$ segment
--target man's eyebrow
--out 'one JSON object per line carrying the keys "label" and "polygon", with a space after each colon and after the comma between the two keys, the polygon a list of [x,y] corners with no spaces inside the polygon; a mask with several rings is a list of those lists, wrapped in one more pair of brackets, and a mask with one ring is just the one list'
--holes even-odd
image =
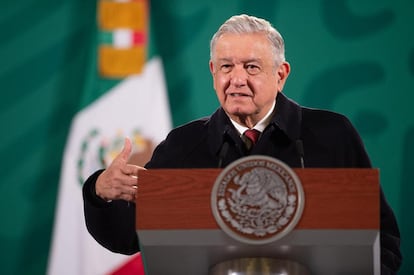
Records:
{"label": "man's eyebrow", "polygon": [[[262,59],[258,58],[251,58],[247,59],[244,59],[240,61],[243,63],[247,63],[256,62],[261,63],[262,61]],[[218,58],[218,60],[216,61],[223,62],[233,62],[233,59],[231,58]]]}

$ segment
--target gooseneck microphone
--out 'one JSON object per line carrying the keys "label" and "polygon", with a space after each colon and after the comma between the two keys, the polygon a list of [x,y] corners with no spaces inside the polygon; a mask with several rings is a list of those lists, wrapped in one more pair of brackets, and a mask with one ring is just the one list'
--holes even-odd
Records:
{"label": "gooseneck microphone", "polygon": [[222,168],[223,159],[224,159],[227,154],[228,149],[229,147],[229,143],[226,141],[225,141],[222,146],[219,153],[219,157],[218,168]]}
{"label": "gooseneck microphone", "polygon": [[304,161],[304,151],[303,144],[302,140],[298,139],[297,141],[296,139],[296,148],[299,155],[300,160],[301,168],[305,168]]}
{"label": "gooseneck microphone", "polygon": [[229,129],[229,127],[227,126],[224,131],[222,135],[222,138],[223,142],[220,149],[218,156],[219,158],[218,164],[218,168],[222,168],[224,158],[226,157],[229,147],[229,142],[227,137]]}

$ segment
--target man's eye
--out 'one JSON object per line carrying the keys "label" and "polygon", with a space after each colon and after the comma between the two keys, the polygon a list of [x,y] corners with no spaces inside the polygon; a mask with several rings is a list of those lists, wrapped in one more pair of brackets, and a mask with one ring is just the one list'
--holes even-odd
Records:
{"label": "man's eye", "polygon": [[260,71],[260,67],[259,67],[255,65],[249,64],[250,65],[246,65],[246,70],[248,73],[253,75],[259,73]]}
{"label": "man's eye", "polygon": [[230,72],[232,67],[230,64],[224,64],[220,66],[220,70],[225,73]]}

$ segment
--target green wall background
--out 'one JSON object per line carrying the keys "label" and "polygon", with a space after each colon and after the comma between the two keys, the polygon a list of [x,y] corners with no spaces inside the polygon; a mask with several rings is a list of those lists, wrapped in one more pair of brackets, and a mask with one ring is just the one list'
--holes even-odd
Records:
{"label": "green wall background", "polygon": [[[210,37],[223,21],[233,14],[246,13],[266,18],[281,32],[285,39],[287,60],[291,63],[292,71],[284,91],[289,96],[304,105],[334,110],[348,116],[360,132],[375,167],[380,168],[383,189],[397,216],[402,235],[402,246],[405,259],[401,274],[412,274],[414,267],[413,238],[410,232],[414,232],[410,203],[414,188],[411,183],[414,176],[414,117],[411,113],[414,99],[414,19],[412,15],[414,4],[411,0],[335,0],[253,1],[231,0],[223,1],[153,0],[151,4],[152,30],[151,53],[159,53],[163,57],[174,126],[213,112],[218,107],[208,67]],[[1,0],[0,19],[0,121],[2,128],[0,139],[0,193],[3,197],[0,201],[0,274],[44,274],[46,269],[60,173],[61,160],[72,117],[77,111],[117,82],[96,77],[96,2],[91,0],[27,0],[23,1]]]}

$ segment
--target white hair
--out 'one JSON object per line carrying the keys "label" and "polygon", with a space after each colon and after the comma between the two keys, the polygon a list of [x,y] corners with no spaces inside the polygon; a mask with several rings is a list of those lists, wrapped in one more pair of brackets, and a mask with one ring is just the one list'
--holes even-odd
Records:
{"label": "white hair", "polygon": [[275,60],[275,64],[277,65],[285,61],[285,56],[284,41],[280,33],[267,21],[263,19],[251,16],[244,14],[233,16],[223,23],[218,30],[213,36],[210,42],[210,58],[213,59],[214,51],[215,46],[217,41],[222,35],[227,33],[238,34],[261,33],[265,34],[271,45],[273,53]]}

